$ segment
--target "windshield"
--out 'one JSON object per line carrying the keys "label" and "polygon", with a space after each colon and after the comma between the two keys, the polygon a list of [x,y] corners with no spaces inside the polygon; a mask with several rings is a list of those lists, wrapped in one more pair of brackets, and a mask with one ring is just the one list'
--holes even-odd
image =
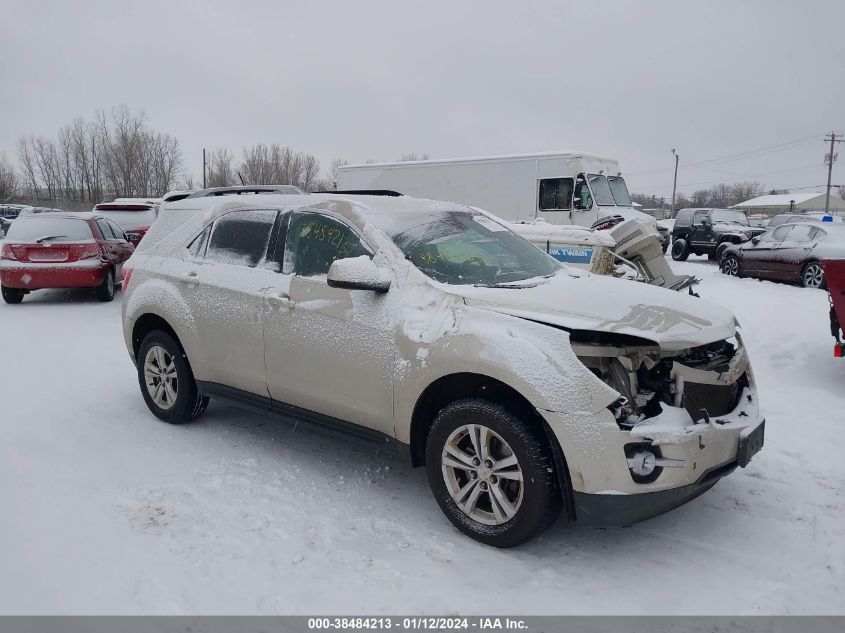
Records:
{"label": "windshield", "polygon": [[48,238],[52,242],[72,242],[89,240],[94,239],[91,230],[86,220],[74,218],[54,218],[42,215],[22,216],[12,222],[6,237],[8,242],[34,242],[40,239]]}
{"label": "windshield", "polygon": [[504,226],[486,216],[465,211],[446,211],[410,217],[406,221],[396,223],[390,237],[410,261],[426,275],[439,282],[456,285],[477,285],[492,286],[522,281],[533,278],[553,275],[561,267],[555,260]]}
{"label": "windshield", "polygon": [[724,209],[712,209],[712,219],[714,223],[729,223],[740,224],[745,226],[749,226],[749,222],[746,216],[743,212],[739,211]]}
{"label": "windshield", "polygon": [[130,231],[144,227],[150,227],[156,218],[155,211],[151,209],[147,210],[109,210],[95,209],[96,216],[105,217],[115,222],[125,231]]}
{"label": "windshield", "polygon": [[626,184],[623,178],[619,176],[610,176],[607,179],[614,199],[617,205],[621,206],[632,207],[633,203]]}
{"label": "windshield", "polygon": [[588,174],[589,183],[596,201],[599,206],[614,206],[615,204],[613,196],[607,179],[604,175]]}

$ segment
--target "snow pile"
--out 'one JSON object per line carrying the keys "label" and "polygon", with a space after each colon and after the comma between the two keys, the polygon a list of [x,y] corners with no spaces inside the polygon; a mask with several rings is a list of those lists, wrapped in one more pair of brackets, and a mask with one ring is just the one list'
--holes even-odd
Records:
{"label": "snow pile", "polygon": [[[532,544],[505,552],[480,545],[457,532],[440,512],[429,491],[424,470],[413,470],[403,458],[215,403],[197,423],[174,427],[157,421],[147,411],[121,339],[120,300],[102,305],[88,292],[42,292],[29,295],[19,307],[0,304],[3,337],[0,368],[0,506],[6,510],[0,525],[3,571],[0,575],[0,613],[152,613],[482,613],[845,614],[845,468],[841,413],[845,408],[845,361],[832,358],[826,292],[723,276],[705,259],[693,258],[673,269],[701,277],[700,294],[737,313],[755,372],[767,431],[765,449],[749,464],[688,505],[629,529],[596,530],[559,523]],[[426,331],[411,319],[409,332]],[[506,584],[510,601],[500,598]]]}

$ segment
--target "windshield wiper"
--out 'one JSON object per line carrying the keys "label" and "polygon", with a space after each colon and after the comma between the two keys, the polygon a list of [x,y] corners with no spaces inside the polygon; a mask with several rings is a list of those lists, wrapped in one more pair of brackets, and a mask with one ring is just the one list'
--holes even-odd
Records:
{"label": "windshield wiper", "polygon": [[541,285],[547,282],[549,278],[553,277],[554,273],[549,275],[545,275],[540,278],[536,277],[522,280],[517,280],[509,282],[501,282],[493,284],[475,284],[476,287],[498,288],[511,289],[518,289],[533,288]]}
{"label": "windshield wiper", "polygon": [[66,238],[68,236],[64,235],[49,235],[37,239],[35,243],[42,243],[46,241],[51,240],[62,238]]}

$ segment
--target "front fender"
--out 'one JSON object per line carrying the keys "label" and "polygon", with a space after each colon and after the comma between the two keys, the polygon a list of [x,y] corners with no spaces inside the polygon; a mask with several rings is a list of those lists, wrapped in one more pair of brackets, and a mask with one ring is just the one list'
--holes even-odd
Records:
{"label": "front fender", "polygon": [[395,409],[397,440],[409,442],[412,415],[417,402],[426,388],[439,378],[458,373],[481,374],[497,380],[518,391],[538,410],[572,413],[579,411],[599,412],[618,398],[619,394],[600,380],[581,363],[572,351],[567,331],[519,318],[473,307],[463,306],[454,310],[454,319],[449,330],[429,343],[397,335],[397,347],[400,355],[395,380]]}

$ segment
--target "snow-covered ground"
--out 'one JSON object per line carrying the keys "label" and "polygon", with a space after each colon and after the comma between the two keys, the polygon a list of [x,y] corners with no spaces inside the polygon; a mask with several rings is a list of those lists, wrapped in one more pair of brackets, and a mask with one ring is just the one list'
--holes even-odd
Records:
{"label": "snow-covered ground", "polygon": [[676,270],[701,276],[700,295],[736,311],[751,353],[767,424],[766,446],[747,469],[735,472],[699,499],[671,513],[627,529],[595,530],[561,523],[527,546],[503,552],[475,543],[452,528],[429,493],[424,472],[397,458],[329,436],[214,403],[200,422],[176,427],[159,422],[147,412],[121,338],[120,299],[104,305],[85,293],[39,292],[19,306],[0,305],[0,613],[536,613],[659,613],[724,614],[845,613],[845,362],[832,358],[825,292],[723,276],[704,258],[675,265]]}

